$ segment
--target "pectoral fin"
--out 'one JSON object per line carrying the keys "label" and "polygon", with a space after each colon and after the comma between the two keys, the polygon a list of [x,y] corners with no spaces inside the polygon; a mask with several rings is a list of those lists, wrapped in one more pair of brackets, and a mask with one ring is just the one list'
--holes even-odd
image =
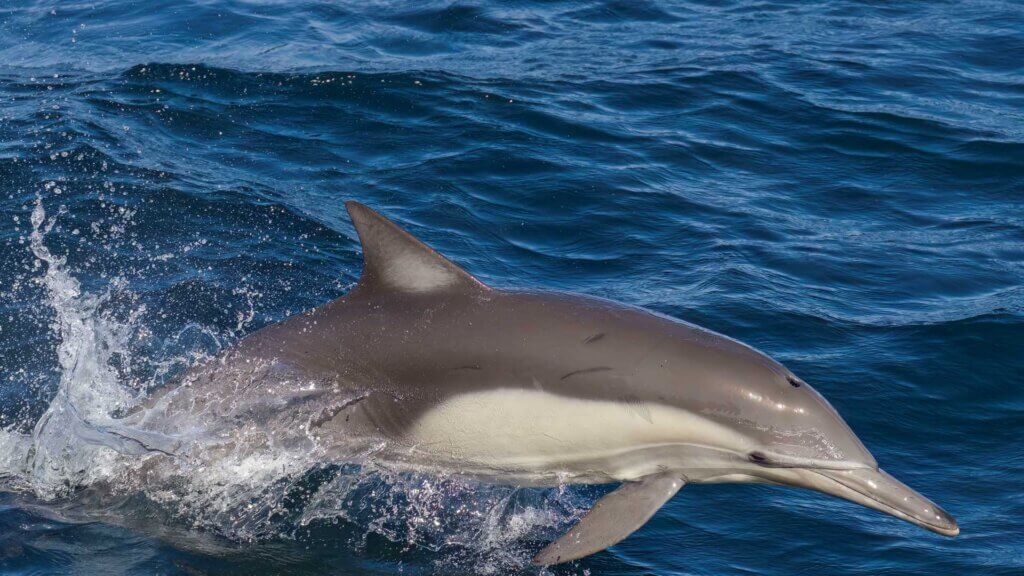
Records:
{"label": "pectoral fin", "polygon": [[619,542],[644,525],[664,503],[683,487],[685,481],[676,473],[663,473],[644,477],[640,481],[626,483],[602,498],[563,536],[549,545],[534,557],[533,565],[551,565],[578,559],[602,550]]}

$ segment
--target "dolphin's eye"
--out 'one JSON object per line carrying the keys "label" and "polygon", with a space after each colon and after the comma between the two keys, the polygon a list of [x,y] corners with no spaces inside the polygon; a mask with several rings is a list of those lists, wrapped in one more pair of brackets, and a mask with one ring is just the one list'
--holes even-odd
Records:
{"label": "dolphin's eye", "polygon": [[749,454],[749,459],[753,462],[759,464],[765,464],[769,461],[767,456],[763,453],[759,451],[754,451]]}
{"label": "dolphin's eye", "polygon": [[795,377],[789,376],[788,375],[787,379],[791,386],[797,388],[801,387],[802,383],[797,379]]}

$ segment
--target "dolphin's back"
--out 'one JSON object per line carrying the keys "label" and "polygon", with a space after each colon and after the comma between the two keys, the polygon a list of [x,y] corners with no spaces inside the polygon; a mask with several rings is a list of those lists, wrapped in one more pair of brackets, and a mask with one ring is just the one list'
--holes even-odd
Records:
{"label": "dolphin's back", "polygon": [[[706,433],[728,434],[718,426],[698,426],[705,419],[688,404],[707,378],[714,378],[712,357],[742,345],[696,327],[600,299],[551,293],[486,290],[457,293],[378,293],[362,290],[315,310],[260,331],[239,345],[234,354],[283,364],[354,395],[362,395],[362,401],[320,424],[320,434],[339,437],[358,433],[379,436],[400,454],[412,450],[438,466],[487,469],[521,470],[524,475],[570,472],[565,466],[577,465],[582,470],[606,470],[608,466],[593,466],[632,450],[636,459],[615,475],[643,475],[634,467],[654,460],[641,455],[644,449],[662,450],[689,437],[698,444]],[[681,347],[692,349],[685,377],[677,363]],[[489,432],[497,424],[503,432],[499,437]],[[596,473],[593,482],[613,479]],[[699,364],[707,362],[708,372],[703,376]],[[676,370],[680,378],[664,378]]]}

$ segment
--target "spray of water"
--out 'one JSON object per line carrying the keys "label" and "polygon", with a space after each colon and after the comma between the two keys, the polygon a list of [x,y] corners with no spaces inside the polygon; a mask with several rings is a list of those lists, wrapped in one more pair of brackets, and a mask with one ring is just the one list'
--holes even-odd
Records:
{"label": "spray of water", "polygon": [[0,451],[3,455],[3,475],[12,482],[30,490],[42,498],[51,499],[67,496],[76,489],[112,475],[117,465],[118,453],[88,440],[96,436],[96,426],[109,421],[111,412],[133,400],[129,391],[119,385],[110,364],[113,351],[126,349],[127,327],[98,314],[97,310],[105,298],[84,294],[78,281],[67,272],[64,259],[53,254],[44,243],[44,237],[53,228],[56,218],[47,219],[41,196],[36,201],[31,217],[32,231],[29,237],[29,247],[43,273],[38,280],[45,290],[47,303],[54,313],[52,331],[59,336],[58,356],[60,379],[56,395],[29,435],[23,435],[7,429],[0,436]]}
{"label": "spray of water", "polygon": [[[237,434],[226,448],[222,446],[223,430],[205,432],[202,412],[181,419],[180,434],[161,440],[178,448],[173,455],[158,449],[144,449],[115,431],[122,423],[111,416],[143,401],[138,386],[121,381],[114,357],[130,356],[132,335],[141,330],[139,309],[120,319],[102,310],[116,290],[126,289],[116,284],[102,295],[88,294],[70,272],[65,258],[53,253],[44,242],[64,210],[48,218],[41,195],[32,209],[29,248],[37,263],[38,279],[53,315],[52,330],[58,340],[59,384],[55,396],[29,434],[0,430],[0,475],[8,489],[23,491],[45,501],[74,500],[84,494],[101,505],[129,499],[158,511],[167,522],[239,542],[300,538],[303,532],[321,526],[356,526],[354,546],[365,546],[368,535],[377,534],[407,549],[431,552],[441,564],[456,564],[482,573],[504,572],[527,563],[538,538],[548,538],[585,509],[588,500],[568,491],[534,491],[482,485],[455,477],[430,477],[397,473],[368,460],[349,466],[323,462],[320,449],[296,426],[281,436],[258,442],[239,441]],[[263,434],[255,425],[247,434]]]}

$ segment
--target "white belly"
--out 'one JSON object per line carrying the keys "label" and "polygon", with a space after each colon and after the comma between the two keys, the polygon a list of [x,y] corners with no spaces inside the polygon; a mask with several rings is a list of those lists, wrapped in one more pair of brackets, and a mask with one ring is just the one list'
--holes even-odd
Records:
{"label": "white belly", "polygon": [[703,446],[741,449],[747,442],[745,437],[700,415],[664,405],[578,399],[535,390],[508,388],[457,395],[424,414],[410,429],[406,438],[417,452],[434,454],[465,466],[570,478],[581,472],[600,475],[619,480],[633,479],[665,467],[676,467],[676,462],[654,462],[636,456],[656,454],[664,458],[671,446]]}

